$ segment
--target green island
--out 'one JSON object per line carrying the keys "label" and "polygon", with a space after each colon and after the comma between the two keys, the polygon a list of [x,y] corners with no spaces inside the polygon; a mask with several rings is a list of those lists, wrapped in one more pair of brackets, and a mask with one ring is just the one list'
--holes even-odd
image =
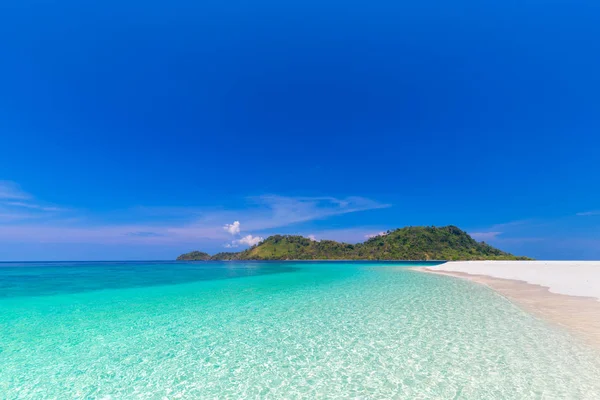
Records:
{"label": "green island", "polygon": [[183,261],[207,261],[212,259],[211,255],[207,253],[199,251],[191,251],[193,252],[186,253],[179,256],[176,260]]}
{"label": "green island", "polygon": [[362,243],[350,244],[327,240],[317,241],[297,235],[273,235],[258,244],[240,252],[222,252],[211,256],[204,252],[196,251],[180,255],[177,260],[193,261],[256,260],[530,260],[528,257],[516,256],[493,247],[483,242],[478,242],[464,231],[455,226],[433,227],[417,227],[400,228],[371,238]]}

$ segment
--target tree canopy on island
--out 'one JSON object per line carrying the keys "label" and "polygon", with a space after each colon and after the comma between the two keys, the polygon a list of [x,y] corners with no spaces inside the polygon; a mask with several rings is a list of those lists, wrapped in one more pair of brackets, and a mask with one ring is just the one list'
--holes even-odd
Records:
{"label": "tree canopy on island", "polygon": [[407,227],[398,229],[373,237],[362,243],[354,244],[342,243],[330,240],[317,241],[297,235],[273,235],[260,243],[240,252],[225,252],[216,254],[212,257],[205,253],[196,251],[179,256],[176,260],[338,260],[527,260],[527,257],[516,256],[493,247],[483,242],[478,242],[465,232],[455,226],[435,227]]}
{"label": "tree canopy on island", "polygon": [[176,260],[181,261],[207,261],[211,259],[211,256],[207,253],[199,251],[191,251],[193,252],[186,253],[179,256],[178,256]]}

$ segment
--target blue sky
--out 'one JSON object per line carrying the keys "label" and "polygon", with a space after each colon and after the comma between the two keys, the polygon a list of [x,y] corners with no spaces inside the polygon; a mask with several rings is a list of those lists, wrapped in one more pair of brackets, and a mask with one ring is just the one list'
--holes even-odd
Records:
{"label": "blue sky", "polygon": [[172,259],[181,252],[199,248],[211,252],[240,248],[272,233],[294,233],[355,242],[380,231],[408,225],[456,225],[504,250],[545,259],[600,259],[600,4],[596,1],[456,2],[329,2],[211,1],[60,3],[10,0],[0,15],[0,139],[0,260],[123,259]]}

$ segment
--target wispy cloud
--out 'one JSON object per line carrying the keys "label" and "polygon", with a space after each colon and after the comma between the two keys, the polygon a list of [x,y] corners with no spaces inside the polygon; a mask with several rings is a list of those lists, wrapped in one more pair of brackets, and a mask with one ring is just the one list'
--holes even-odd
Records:
{"label": "wispy cloud", "polygon": [[575,215],[577,216],[595,216],[600,215],[600,210],[594,210],[592,211],[580,212]]}
{"label": "wispy cloud", "polygon": [[[2,180],[0,203],[0,239],[6,242],[35,243],[73,243],[166,244],[199,243],[203,241],[227,243],[231,246],[251,246],[263,240],[270,230],[295,224],[357,212],[388,207],[389,205],[361,197],[336,198],[332,197],[290,197],[275,195],[267,195],[248,198],[243,206],[231,210],[214,207],[197,208],[163,207],[137,207],[126,211],[116,211],[111,214],[96,214],[44,203],[24,192],[15,183]],[[243,236],[231,242],[231,236]]]}
{"label": "wispy cloud", "polygon": [[138,232],[129,232],[125,234],[126,236],[141,237],[159,237],[163,236],[162,234],[154,232],[140,231],[136,231]]}
{"label": "wispy cloud", "polygon": [[471,230],[467,230],[470,236],[479,241],[491,241],[499,239],[502,235],[509,232],[513,232],[518,229],[531,224],[533,220],[525,219],[523,220],[517,220],[504,223],[496,224],[490,226],[485,228],[480,228]]}
{"label": "wispy cloud", "polygon": [[287,197],[275,195],[266,195],[250,198],[259,208],[244,222],[248,230],[260,230],[280,227],[313,220],[326,219],[335,216],[351,213],[391,207],[390,204],[381,203],[367,198],[354,196],[345,198],[325,197]]}
{"label": "wispy cloud", "polygon": [[0,200],[12,199],[13,200],[24,200],[32,198],[30,195],[22,190],[19,185],[14,182],[6,180],[0,180]]}
{"label": "wispy cloud", "polygon": [[2,203],[6,206],[9,206],[19,208],[23,208],[43,211],[52,212],[63,211],[64,209],[58,207],[52,206],[46,206],[38,204],[22,202],[20,201],[17,202],[13,201],[8,201],[10,202],[6,202]]}
{"label": "wispy cloud", "polygon": [[[523,245],[526,244],[543,242],[547,240],[547,232],[551,232],[556,229],[551,220],[527,219],[492,225],[487,228],[482,228],[474,230],[467,230],[470,236],[479,241],[483,241],[499,247],[504,250],[519,254],[523,253]],[[535,254],[527,254],[525,255],[535,256]]]}
{"label": "wispy cloud", "polygon": [[[231,224],[227,223],[222,227],[225,231],[233,235],[240,234],[242,223],[246,232],[264,231],[315,220],[320,220],[351,213],[390,207],[390,204],[381,203],[367,198],[355,196],[340,198],[326,196],[314,197],[289,197],[269,194],[249,198],[249,207],[243,210],[224,211],[221,217],[230,219],[240,218]],[[246,245],[251,246],[263,240],[262,237],[249,235],[239,240],[229,243],[230,248],[240,245]],[[197,226],[201,226],[209,220],[214,220],[217,213],[213,213],[197,221]]]}
{"label": "wispy cloud", "polygon": [[26,221],[34,219],[45,219],[65,210],[53,205],[45,204],[37,200],[30,194],[22,190],[19,185],[14,182],[4,180],[0,182],[0,222],[6,223],[9,222],[13,223],[19,221]]}
{"label": "wispy cloud", "polygon": [[470,236],[479,241],[487,241],[495,239],[504,232],[493,231],[489,231],[491,232],[474,232],[470,233]]}
{"label": "wispy cloud", "polygon": [[16,212],[12,210],[8,210],[0,205],[0,222],[5,222],[3,223],[18,221],[25,221],[33,219],[37,219],[41,217],[39,214],[35,213],[20,212]]}

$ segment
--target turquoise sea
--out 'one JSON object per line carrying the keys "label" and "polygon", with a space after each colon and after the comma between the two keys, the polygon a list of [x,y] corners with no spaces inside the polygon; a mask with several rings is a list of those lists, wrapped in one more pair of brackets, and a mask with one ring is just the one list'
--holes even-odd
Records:
{"label": "turquoise sea", "polygon": [[300,399],[350,398],[373,399],[600,399],[600,356],[564,332],[531,316],[487,288],[458,279],[415,272],[406,268],[415,264],[366,263],[144,262],[0,263],[0,399]]}

